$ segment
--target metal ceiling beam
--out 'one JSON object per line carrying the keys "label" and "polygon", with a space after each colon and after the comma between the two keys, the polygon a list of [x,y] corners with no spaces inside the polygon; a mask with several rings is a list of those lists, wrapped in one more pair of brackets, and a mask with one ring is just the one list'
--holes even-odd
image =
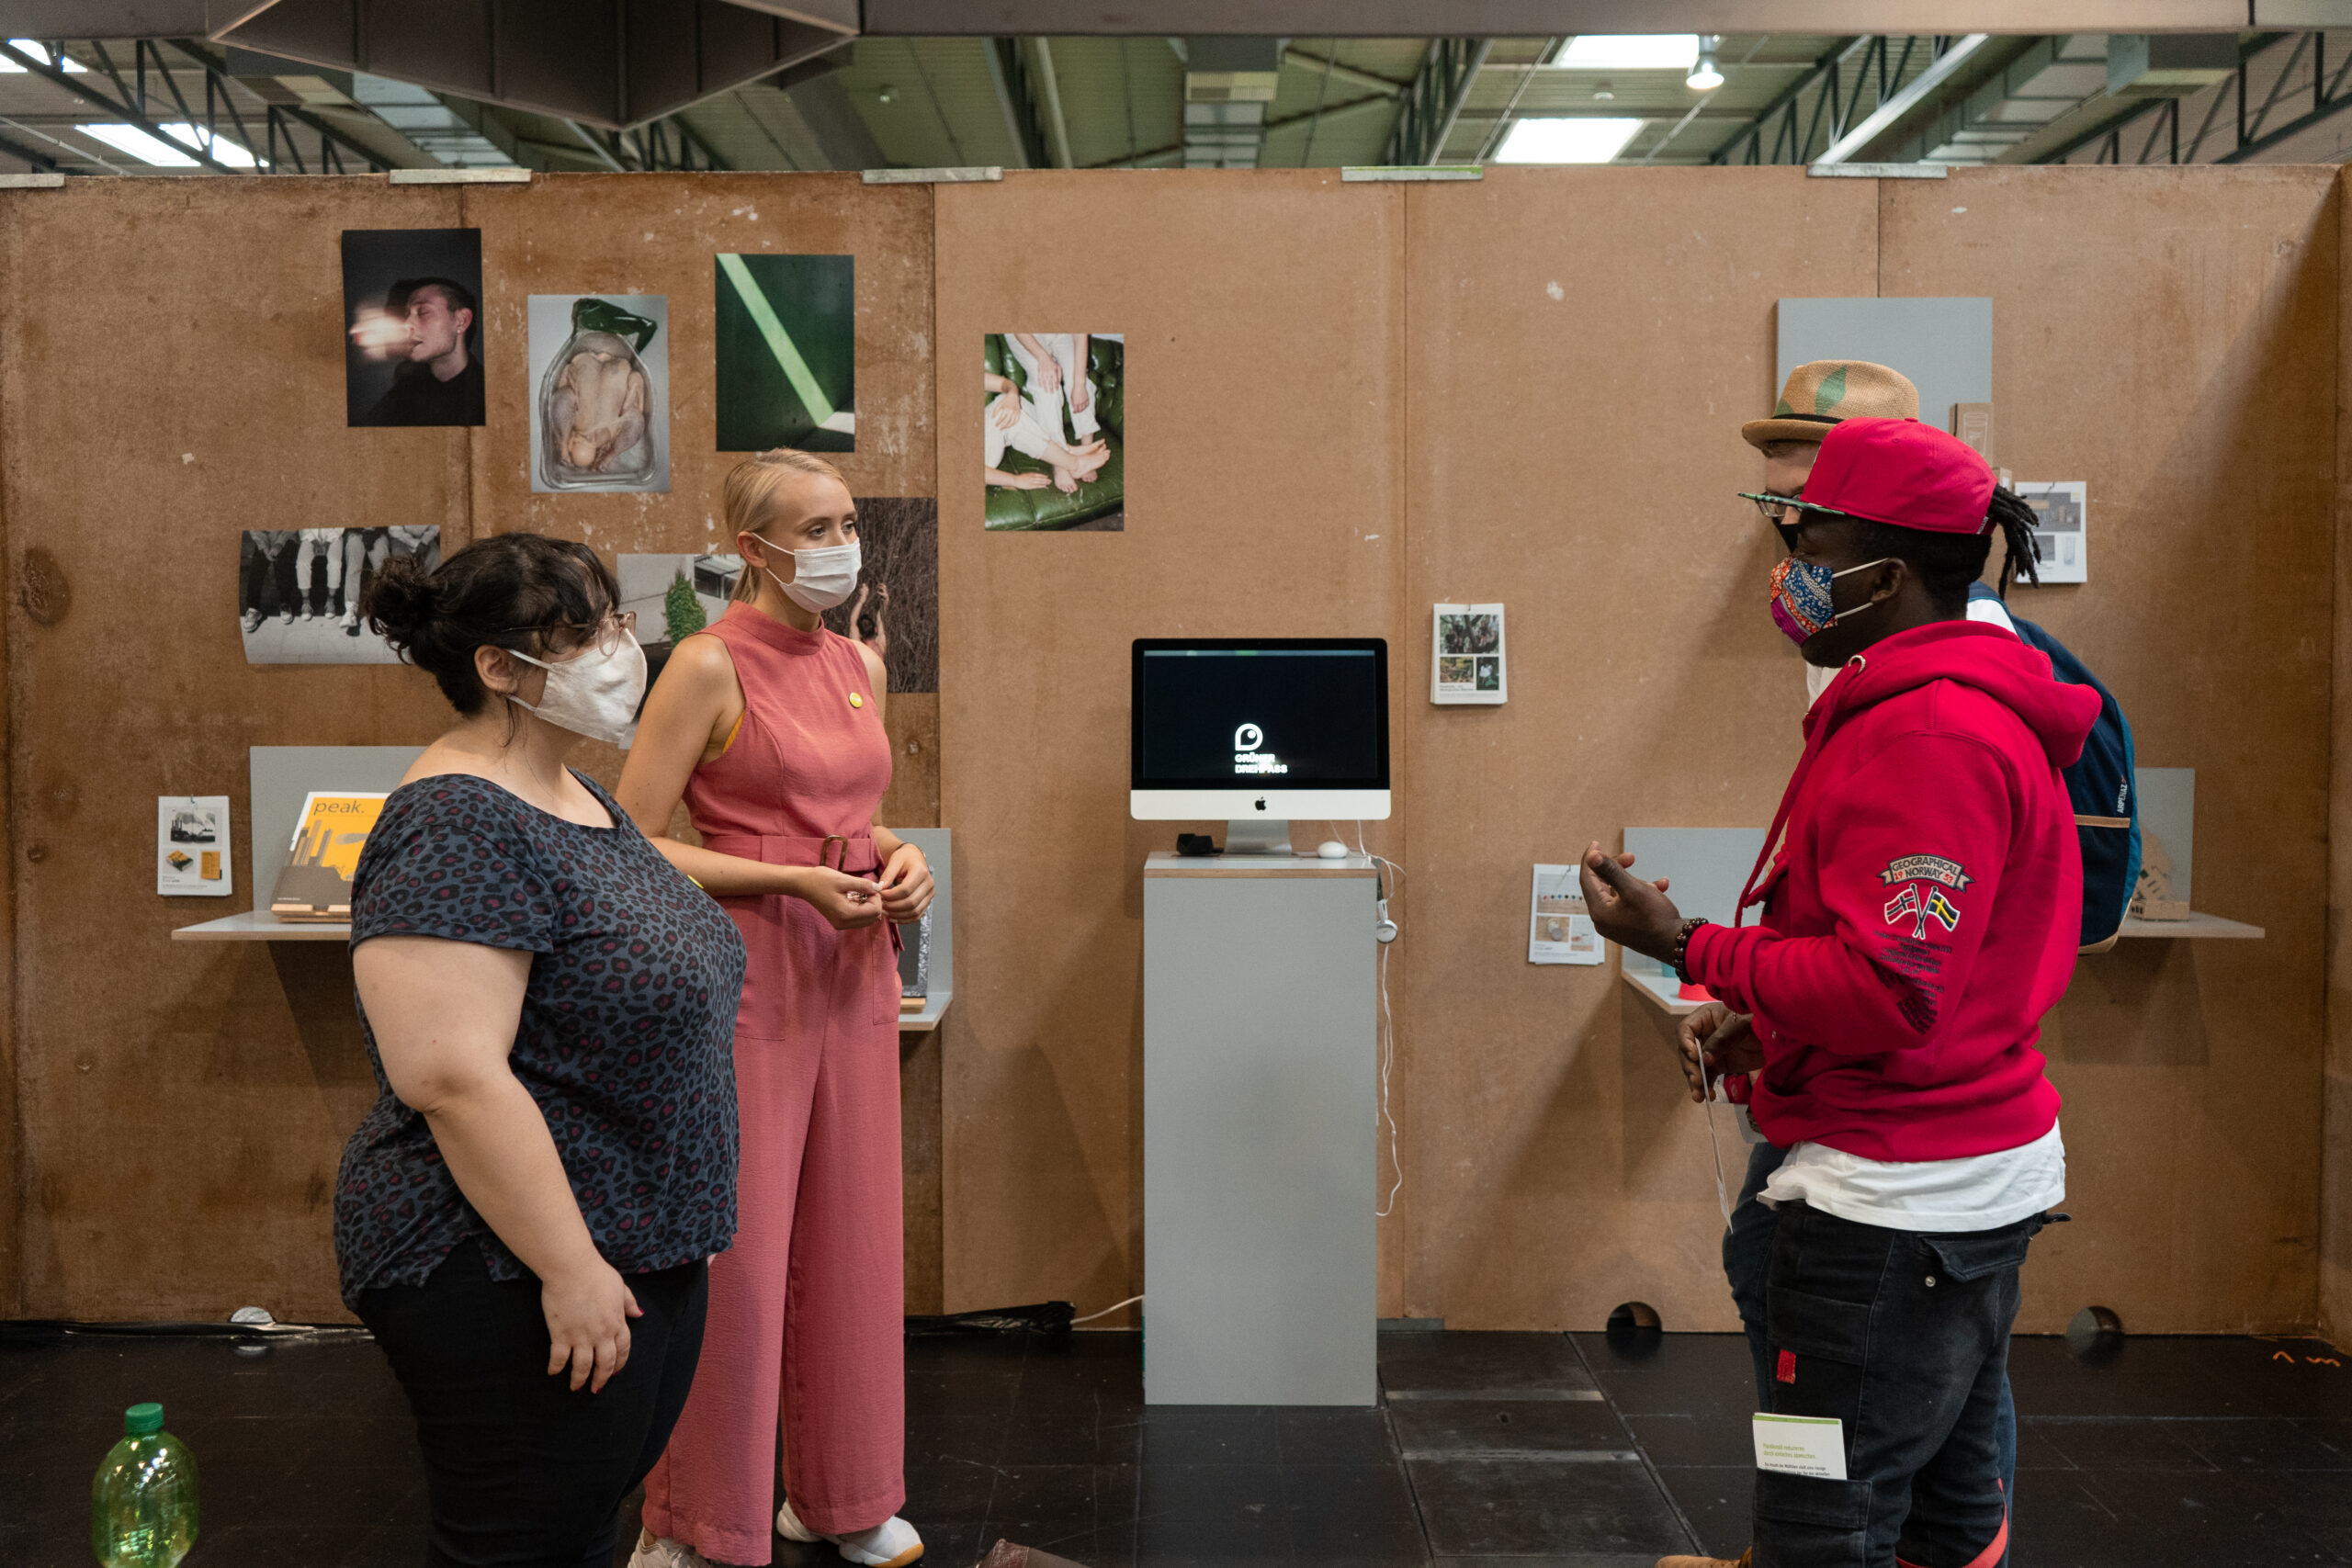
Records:
{"label": "metal ceiling beam", "polygon": [[1056,70],[1047,38],[1038,37],[1029,40],[1035,65],[1035,82],[1040,106],[1044,110],[1047,146],[1055,167],[1068,168],[1074,166],[1067,121],[1064,115]]}
{"label": "metal ceiling beam", "polygon": [[[862,31],[866,36],[1253,36],[1409,39],[1428,36],[1435,24],[1465,35],[1520,38],[1583,33],[1722,32],[1908,36],[1923,24],[1917,0],[1745,0],[1734,6],[1718,0],[1452,0],[1438,25],[1429,0],[1163,0],[1143,6],[1127,0],[864,0]],[[1952,33],[2192,32],[2245,29],[2278,26],[2270,15],[2311,11],[2310,0],[2165,0],[2161,24],[2151,21],[2149,0],[1940,0],[1930,23]]]}
{"label": "metal ceiling beam", "polygon": [[[159,122],[151,119],[130,102],[115,100],[88,81],[87,73],[78,82],[60,69],[0,37],[0,57],[6,57],[28,73],[37,74],[77,97],[94,102],[166,146],[175,149],[218,174],[237,175],[257,172],[237,169],[216,159],[208,150],[189,145],[165,132]],[[49,45],[52,58],[62,58],[62,45]],[[249,147],[245,149],[258,158],[261,151]]]}
{"label": "metal ceiling beam", "polygon": [[1873,142],[1892,131],[1904,118],[1930,105],[1948,93],[1950,84],[1984,50],[1992,36],[1977,32],[1960,39],[1943,51],[1917,77],[1885,99],[1869,115],[1814,160],[1815,164],[1834,165],[1854,160]]}
{"label": "metal ceiling beam", "polygon": [[1332,59],[1306,52],[1295,48],[1285,48],[1282,57],[1283,64],[1319,74],[1328,74],[1331,80],[1370,89],[1395,98],[1408,90],[1409,84],[1402,83],[1341,63]]}
{"label": "metal ceiling beam", "polygon": [[1040,126],[1040,118],[1030,94],[1017,38],[988,38],[984,46],[994,94],[1017,160],[1009,160],[1010,166],[1033,169],[1049,166]]}
{"label": "metal ceiling beam", "polygon": [[1478,73],[1492,47],[1492,38],[1440,38],[1432,40],[1414,81],[1403,96],[1399,115],[1383,154],[1382,163],[1394,166],[1426,165],[1438,162]]}
{"label": "metal ceiling beam", "polygon": [[1809,68],[1753,114],[1746,130],[1733,133],[1710,157],[1711,164],[1728,164],[1744,141],[1751,150],[1747,163],[1780,162],[1760,157],[1764,131],[1776,116],[1787,116],[1786,137],[1793,137],[1797,107],[1804,94],[1811,88],[1824,93],[1849,60],[1871,48],[1872,38],[1866,36],[1841,37],[1831,48],[1817,57]]}

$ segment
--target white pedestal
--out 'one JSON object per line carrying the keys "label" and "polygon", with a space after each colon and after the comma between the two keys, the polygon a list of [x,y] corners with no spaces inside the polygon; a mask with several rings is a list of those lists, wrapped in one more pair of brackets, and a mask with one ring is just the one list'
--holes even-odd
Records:
{"label": "white pedestal", "polygon": [[1147,1404],[1368,1405],[1376,1403],[1376,1092],[1374,870],[1371,863],[1266,856],[1193,859],[1154,853],[1145,866],[1145,1394]]}

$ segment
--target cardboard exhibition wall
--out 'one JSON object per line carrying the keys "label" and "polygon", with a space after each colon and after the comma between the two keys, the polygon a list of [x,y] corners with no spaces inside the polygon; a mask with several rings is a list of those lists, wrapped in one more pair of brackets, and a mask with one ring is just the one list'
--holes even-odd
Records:
{"label": "cardboard exhibition wall", "polygon": [[[2021,1327],[2049,1330],[2094,1302],[2141,1331],[2306,1328],[2321,1314],[2324,931],[2352,888],[2329,828],[2331,658],[2352,662],[2334,597],[2341,205],[2334,169],[1970,170],[1944,181],[1807,180],[1800,171],[1493,171],[1477,186],[1343,186],[1335,173],[1034,175],[931,192],[829,175],[538,176],[528,187],[392,190],[380,180],[94,181],[0,196],[0,520],[6,566],[8,972],[0,1080],[17,1201],[0,1207],[0,1310],[40,1316],[209,1317],[254,1301],[288,1318],[337,1316],[327,1217],[340,1144],[373,1093],[348,1007],[348,962],[331,947],[169,945],[168,931],[218,911],[148,891],[148,803],[165,790],[232,794],[241,858],[247,745],[421,742],[443,721],[428,682],[401,669],[246,667],[232,632],[236,528],[441,521],[447,543],[512,526],[578,535],[605,551],[704,547],[729,457],[711,452],[711,253],[734,248],[856,254],[860,451],[844,461],[857,492],[940,498],[942,689],[934,708],[894,696],[905,820],[958,830],[958,999],[935,1043],[908,1055],[910,1309],[1068,1298],[1088,1312],[1140,1290],[1140,860],[1181,827],[1125,820],[1126,642],[1135,635],[1376,634],[1391,639],[1397,817],[1366,836],[1406,867],[1390,962],[1403,1186],[1382,1230],[1381,1311],[1473,1327],[1593,1327],[1621,1301],[1650,1303],[1673,1328],[1729,1328],[1704,1123],[1680,1097],[1660,1021],[1602,969],[1525,964],[1527,869],[1639,825],[1761,826],[1796,751],[1801,671],[1761,611],[1773,542],[1733,494],[1757,476],[1735,427],[1772,400],[1773,300],[1785,295],[1992,295],[2001,460],[2022,477],[2090,481],[2094,581],[2019,600],[2106,676],[2134,717],[2143,764],[2199,770],[2199,905],[2268,927],[2264,942],[2134,942],[2085,963],[2049,1033],[2067,1113],[2075,1221],[2038,1243]],[[987,331],[1125,333],[1129,474],[1124,534],[984,535],[971,363]],[[622,290],[670,297],[674,484],[667,497],[532,495],[525,471],[524,296]],[[345,429],[337,231],[458,224],[482,230],[492,423],[473,432]],[[1430,602],[1498,600],[1510,606],[1512,700],[1500,709],[1434,709],[1423,698]],[[2338,1326],[2351,1248],[2338,1202],[2325,1243]]]}

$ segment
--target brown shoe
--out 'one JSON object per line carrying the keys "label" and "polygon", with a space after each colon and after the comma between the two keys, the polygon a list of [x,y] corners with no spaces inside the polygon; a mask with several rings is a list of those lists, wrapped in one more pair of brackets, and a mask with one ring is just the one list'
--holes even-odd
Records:
{"label": "brown shoe", "polygon": [[1725,1560],[1711,1557],[1674,1555],[1659,1559],[1655,1568],[1752,1568],[1753,1561],[1752,1546],[1736,1560]]}

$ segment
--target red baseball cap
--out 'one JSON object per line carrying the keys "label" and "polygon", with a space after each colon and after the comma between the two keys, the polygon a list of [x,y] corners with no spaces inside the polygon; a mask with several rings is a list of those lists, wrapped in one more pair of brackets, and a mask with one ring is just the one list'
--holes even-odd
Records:
{"label": "red baseball cap", "polygon": [[1973,535],[1984,532],[1996,477],[1977,452],[1958,438],[1910,419],[1853,418],[1828,426],[1800,500],[1808,504],[1888,525],[1924,531]]}

